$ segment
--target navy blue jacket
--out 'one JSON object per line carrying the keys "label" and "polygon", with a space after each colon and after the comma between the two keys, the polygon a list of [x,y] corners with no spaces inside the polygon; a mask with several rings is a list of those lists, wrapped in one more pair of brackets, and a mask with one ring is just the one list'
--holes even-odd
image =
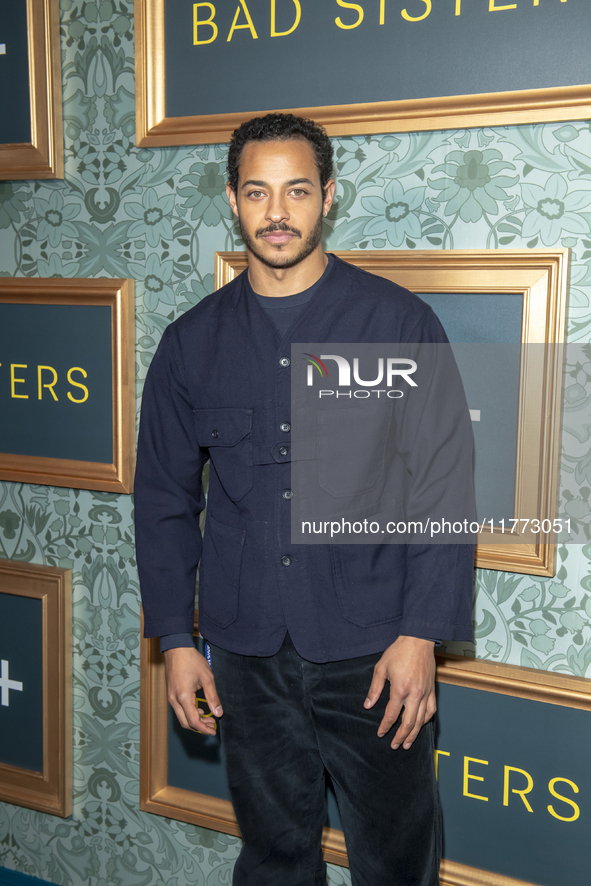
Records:
{"label": "navy blue jacket", "polygon": [[[202,301],[167,328],[149,370],[143,397],[135,484],[136,538],[146,637],[192,631],[196,568],[200,564],[199,619],[201,633],[211,642],[237,654],[274,655],[288,630],[301,656],[316,662],[336,660],[382,651],[400,634],[462,640],[472,638],[473,548],[468,544],[450,545],[306,545],[290,543],[290,501],[282,495],[290,486],[290,342],[445,342],[445,333],[431,308],[407,290],[337,259],[324,281],[283,338],[245,284],[245,274]],[[206,523],[203,541],[198,517],[206,505],[200,477],[208,457],[211,461]]]}

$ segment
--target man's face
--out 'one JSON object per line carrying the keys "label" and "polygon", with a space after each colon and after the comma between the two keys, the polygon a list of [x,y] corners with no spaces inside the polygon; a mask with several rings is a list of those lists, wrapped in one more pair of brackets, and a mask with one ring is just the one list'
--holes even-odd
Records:
{"label": "man's face", "polygon": [[240,161],[238,190],[235,194],[228,185],[227,192],[233,212],[239,219],[241,234],[249,252],[266,266],[284,270],[298,264],[320,247],[323,215],[331,206],[335,186],[332,178],[323,193],[312,147],[306,140],[297,138],[282,141],[248,142],[243,149]]}

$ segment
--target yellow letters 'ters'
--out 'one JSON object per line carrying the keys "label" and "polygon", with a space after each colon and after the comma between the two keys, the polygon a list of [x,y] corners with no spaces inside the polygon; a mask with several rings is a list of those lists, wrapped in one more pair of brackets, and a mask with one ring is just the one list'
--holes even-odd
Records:
{"label": "yellow letters 'ters'", "polygon": [[534,785],[533,779],[527,771],[514,767],[504,766],[504,773],[503,805],[509,806],[509,784],[510,772],[518,773],[526,777],[527,785],[524,789],[511,788],[511,792],[520,796],[528,811],[533,813],[533,810],[525,794],[530,793]]}
{"label": "yellow letters 'ters'", "polygon": [[11,397],[14,398],[28,399],[28,395],[23,395],[15,393],[15,383],[25,383],[26,379],[15,378],[15,368],[27,368],[27,364],[11,364]]}
{"label": "yellow letters 'ters'", "polygon": [[480,795],[473,794],[468,791],[468,784],[469,780],[473,780],[484,781],[484,777],[470,774],[469,769],[469,765],[471,762],[483,765],[488,765],[488,761],[484,761],[479,759],[464,756],[463,795],[469,797],[486,801],[489,799]]}
{"label": "yellow letters 'ters'", "polygon": [[67,393],[68,398],[75,403],[83,403],[88,399],[89,393],[88,388],[81,383],[74,381],[72,377],[72,372],[80,372],[85,379],[88,376],[85,370],[79,367],[73,367],[68,370],[67,377],[68,381],[71,385],[80,388],[84,391],[84,395],[79,399],[74,398],[70,392]]}
{"label": "yellow letters 'ters'", "polygon": [[579,806],[572,800],[560,795],[555,789],[556,782],[562,782],[567,784],[573,789],[574,793],[578,793],[579,789],[577,785],[569,779],[556,777],[552,779],[549,783],[548,787],[551,794],[556,798],[569,805],[573,808],[573,815],[569,817],[560,816],[554,809],[552,805],[548,805],[547,808],[550,814],[557,819],[567,822],[574,821],[579,818],[580,812]]}
{"label": "yellow letters 'ters'", "polygon": [[451,756],[450,752],[447,752],[436,749],[434,753],[435,755],[435,775],[438,780],[438,769],[439,757],[440,755],[447,756]]}
{"label": "yellow letters 'ters'", "polygon": [[[48,388],[55,401],[59,401],[54,389],[54,387],[58,379],[58,375],[55,369],[50,366],[38,365],[38,399],[41,400],[43,395],[43,388]],[[42,383],[42,373],[44,369],[52,373],[53,379],[51,382]]]}

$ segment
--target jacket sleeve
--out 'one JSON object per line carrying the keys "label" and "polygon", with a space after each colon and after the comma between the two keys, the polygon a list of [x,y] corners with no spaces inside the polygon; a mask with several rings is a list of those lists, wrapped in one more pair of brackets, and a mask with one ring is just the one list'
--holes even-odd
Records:
{"label": "jacket sleeve", "polygon": [[403,414],[401,432],[397,442],[408,472],[407,520],[418,521],[427,528],[427,520],[439,522],[438,533],[432,534],[432,521],[428,525],[427,543],[421,543],[421,536],[416,533],[406,549],[406,570],[403,616],[399,633],[413,636],[468,640],[472,638],[474,551],[473,537],[468,532],[454,533],[444,532],[443,518],[453,525],[476,520],[473,481],[473,437],[470,416],[457,366],[443,328],[434,314],[430,310],[411,340],[417,342],[418,381],[422,392],[414,401],[417,410],[412,414],[412,392],[407,401],[410,414]]}
{"label": "jacket sleeve", "polygon": [[202,539],[199,524],[199,515],[206,505],[202,485],[202,471],[209,454],[198,446],[193,425],[193,408],[184,382],[180,351],[169,328],[165,333],[148,371],[142,401],[135,483],[135,514],[137,559],[145,621],[145,637],[193,631],[196,572],[201,553]]}

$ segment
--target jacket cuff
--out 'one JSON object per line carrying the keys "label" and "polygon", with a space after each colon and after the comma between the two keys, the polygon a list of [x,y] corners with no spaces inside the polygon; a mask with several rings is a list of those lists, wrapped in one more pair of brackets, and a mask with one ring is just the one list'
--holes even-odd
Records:
{"label": "jacket cuff", "polygon": [[161,653],[173,648],[187,648],[194,647],[193,635],[185,632],[160,636],[160,649]]}

